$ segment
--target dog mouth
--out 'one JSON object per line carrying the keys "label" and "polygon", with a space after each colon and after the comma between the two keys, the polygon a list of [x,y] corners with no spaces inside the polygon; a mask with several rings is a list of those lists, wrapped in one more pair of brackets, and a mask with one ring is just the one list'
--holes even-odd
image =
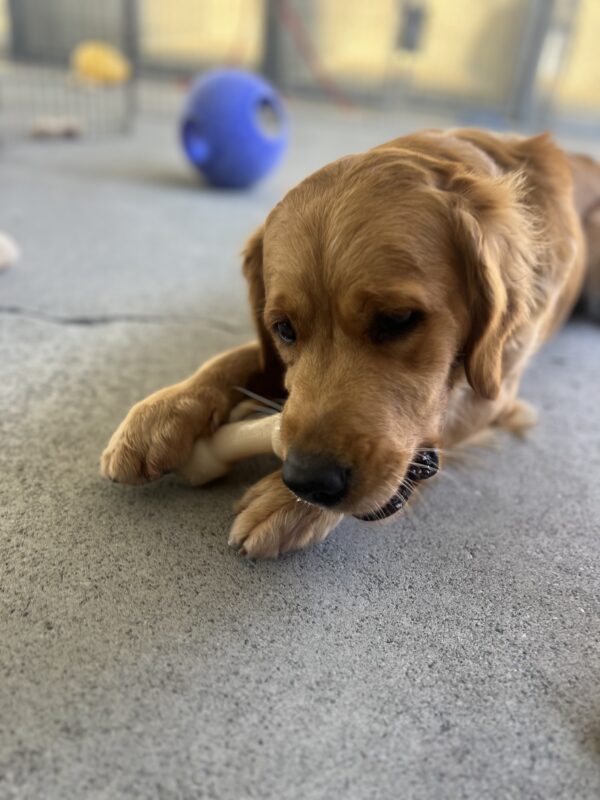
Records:
{"label": "dog mouth", "polygon": [[410,497],[417,484],[434,476],[439,470],[439,455],[437,449],[427,448],[418,451],[413,458],[403,480],[398,489],[386,503],[375,510],[364,515],[353,515],[358,519],[366,522],[383,520],[395,514],[403,508]]}

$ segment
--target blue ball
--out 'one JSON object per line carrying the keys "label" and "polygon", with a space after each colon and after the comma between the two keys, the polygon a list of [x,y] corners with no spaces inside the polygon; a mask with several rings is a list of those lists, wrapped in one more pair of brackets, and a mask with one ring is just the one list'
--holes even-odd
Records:
{"label": "blue ball", "polygon": [[251,185],[263,177],[279,162],[288,144],[288,124],[287,115],[279,94],[268,82],[257,76],[240,70],[225,69],[208,72],[195,81],[188,95],[182,116],[180,130],[183,147],[188,158],[210,184],[228,188],[243,188]]}

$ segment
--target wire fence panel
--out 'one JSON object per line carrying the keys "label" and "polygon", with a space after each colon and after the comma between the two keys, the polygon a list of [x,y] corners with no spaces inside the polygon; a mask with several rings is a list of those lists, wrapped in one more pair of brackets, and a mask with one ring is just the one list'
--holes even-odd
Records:
{"label": "wire fence panel", "polygon": [[[0,127],[5,136],[101,133],[127,129],[133,119],[137,97],[145,110],[174,109],[173,96],[181,97],[195,74],[216,66],[233,66],[262,72],[285,93],[312,96],[339,105],[366,104],[398,109],[417,107],[446,108],[455,113],[494,120],[508,119],[535,127],[581,108],[587,114],[600,110],[596,41],[600,35],[600,3],[595,0],[330,0],[97,0],[0,0]],[[84,80],[72,67],[73,54],[82,43],[92,41],[117,48],[131,66],[131,77],[121,83]]]}
{"label": "wire fence panel", "polygon": [[[134,100],[133,77],[135,73],[135,37],[132,33],[134,3],[130,0],[103,0],[95,3],[76,0],[9,0],[3,5],[4,40],[0,58],[0,128],[4,138],[28,136],[53,137],[116,132],[127,128],[132,120]],[[72,62],[76,48],[86,42],[96,42],[116,48],[130,68],[129,74],[121,80],[84,76],[73,69]]]}

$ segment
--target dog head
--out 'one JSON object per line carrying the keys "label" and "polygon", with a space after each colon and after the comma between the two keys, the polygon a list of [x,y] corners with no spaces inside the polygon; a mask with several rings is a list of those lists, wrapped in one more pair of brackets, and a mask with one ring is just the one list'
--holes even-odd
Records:
{"label": "dog head", "polygon": [[520,180],[466,167],[461,162],[424,149],[392,146],[340,160],[315,173],[289,192],[269,215],[263,228],[250,240],[245,253],[245,272],[264,353],[283,362],[288,396],[282,416],[283,479],[291,489],[305,500],[360,516],[382,513],[404,482],[421,451],[438,446],[452,386],[465,375],[474,393],[493,400],[501,389],[504,343],[525,313],[522,280],[526,280],[530,229],[520,201]]}

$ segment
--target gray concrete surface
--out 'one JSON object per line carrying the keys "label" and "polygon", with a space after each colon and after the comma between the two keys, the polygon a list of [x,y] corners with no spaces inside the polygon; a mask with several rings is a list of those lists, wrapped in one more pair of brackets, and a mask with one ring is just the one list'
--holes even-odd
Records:
{"label": "gray concrete surface", "polygon": [[[147,122],[133,139],[16,147],[0,157],[3,227],[19,239],[25,260],[0,280],[0,798],[63,800],[90,798],[362,799],[505,798],[590,800],[600,796],[600,330],[582,322],[571,324],[538,358],[528,374],[523,393],[541,410],[540,424],[525,444],[502,437],[498,450],[475,454],[467,468],[442,475],[413,513],[380,528],[348,520],[321,546],[275,563],[247,563],[225,546],[233,499],[269,464],[248,464],[210,490],[190,490],[169,480],[141,490],[114,486],[97,477],[97,457],[109,434],[134,399],[189,372],[206,357],[247,337],[250,328],[236,254],[247,234],[287,187],[318,164],[424,123],[363,114],[348,118],[300,107],[292,156],[275,177],[249,194],[212,193],[195,187],[163,122]],[[78,324],[63,317],[86,317],[89,324]],[[150,314],[142,321],[118,315]]]}

